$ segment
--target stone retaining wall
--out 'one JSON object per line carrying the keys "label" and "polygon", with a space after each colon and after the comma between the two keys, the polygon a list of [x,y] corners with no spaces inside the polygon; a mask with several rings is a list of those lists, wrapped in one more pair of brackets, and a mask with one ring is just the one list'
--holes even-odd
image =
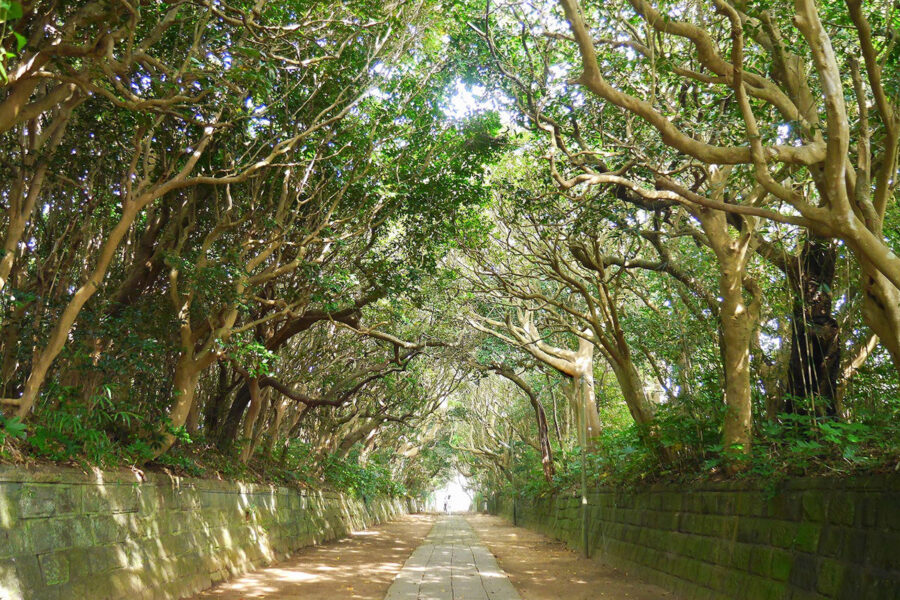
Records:
{"label": "stone retaining wall", "polygon": [[0,466],[0,600],[141,599],[173,599],[188,596],[226,578],[281,559],[298,548],[345,536],[351,530],[386,520],[414,508],[407,501],[379,499],[366,503],[335,494],[305,492],[279,487],[210,480],[172,478],[152,473],[143,480],[132,472],[96,472],[88,475],[70,468],[36,472]]}
{"label": "stone retaining wall", "polygon": [[[589,542],[593,555],[615,566],[637,571],[645,578],[692,600],[900,600],[900,476],[838,480],[806,479],[788,482],[774,495],[748,483],[726,483],[683,486],[656,486],[630,491],[597,490],[588,496]],[[582,549],[582,517],[580,497],[570,495],[534,500],[519,500],[516,507],[519,523],[568,543],[573,548]],[[512,503],[509,498],[495,498],[490,509],[512,519]]]}

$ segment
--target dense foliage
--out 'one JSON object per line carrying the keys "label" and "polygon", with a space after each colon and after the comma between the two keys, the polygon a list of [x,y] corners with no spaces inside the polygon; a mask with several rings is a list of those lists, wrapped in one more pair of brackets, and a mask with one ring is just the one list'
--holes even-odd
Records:
{"label": "dense foliage", "polygon": [[900,207],[898,203],[900,8],[889,2],[797,3],[543,0],[509,2],[420,0],[309,2],[304,0],[129,2],[0,1],[0,199],[3,239],[0,255],[0,452],[5,460],[43,460],[107,466],[137,465],[340,488],[364,498],[385,494],[423,495],[459,468],[486,490],[507,486],[529,493],[609,481],[625,484],[663,477],[785,476],[897,468],[900,407]]}

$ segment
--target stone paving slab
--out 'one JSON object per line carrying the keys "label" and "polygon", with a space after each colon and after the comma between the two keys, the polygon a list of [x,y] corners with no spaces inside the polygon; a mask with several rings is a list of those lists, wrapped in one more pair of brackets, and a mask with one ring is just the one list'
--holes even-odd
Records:
{"label": "stone paving slab", "polygon": [[463,517],[454,515],[440,518],[422,544],[412,554],[388,591],[385,600],[521,600],[506,575],[499,567],[494,557],[481,543],[477,536]]}

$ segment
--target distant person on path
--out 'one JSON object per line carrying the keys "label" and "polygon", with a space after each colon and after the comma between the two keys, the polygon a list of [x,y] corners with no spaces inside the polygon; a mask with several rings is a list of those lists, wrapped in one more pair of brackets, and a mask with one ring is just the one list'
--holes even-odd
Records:
{"label": "distant person on path", "polygon": [[450,499],[451,499],[450,495],[448,495],[445,500],[444,505],[444,511],[447,515],[451,514],[450,507]]}

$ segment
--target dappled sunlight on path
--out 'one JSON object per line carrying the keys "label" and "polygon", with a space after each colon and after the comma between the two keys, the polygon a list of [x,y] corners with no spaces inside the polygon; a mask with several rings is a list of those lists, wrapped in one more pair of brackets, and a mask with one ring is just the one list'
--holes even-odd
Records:
{"label": "dappled sunlight on path", "polygon": [[491,553],[484,547],[463,516],[441,516],[427,537],[424,543],[415,550],[390,588],[384,600],[521,600]]}
{"label": "dappled sunlight on path", "polygon": [[306,600],[322,600],[339,598],[350,600],[381,600],[406,559],[419,544],[430,529],[434,518],[427,515],[409,515],[366,531],[354,532],[349,538],[319,546],[303,548],[286,561],[253,572],[205,591],[191,600],[246,600],[258,598],[289,600],[302,598]]}
{"label": "dappled sunlight on path", "polygon": [[527,529],[513,526],[501,518],[479,514],[466,516],[467,520],[487,548],[497,557],[500,567],[508,576],[523,600],[677,600],[676,596],[656,586],[645,583],[638,578],[620,569],[613,568],[596,559],[586,559],[567,549],[564,544]]}

